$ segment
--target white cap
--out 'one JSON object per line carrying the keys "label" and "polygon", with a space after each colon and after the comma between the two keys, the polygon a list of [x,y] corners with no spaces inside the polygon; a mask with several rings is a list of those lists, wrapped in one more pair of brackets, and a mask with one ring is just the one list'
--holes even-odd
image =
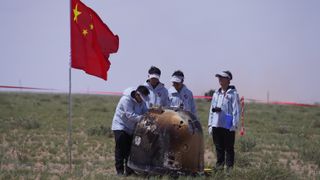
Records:
{"label": "white cap", "polygon": [[148,77],[149,79],[153,78],[160,79],[160,75],[156,74],[149,74]]}
{"label": "white cap", "polygon": [[222,72],[215,75],[215,77],[219,77],[228,78],[230,81],[231,79],[231,78],[229,74],[224,71],[222,71]]}
{"label": "white cap", "polygon": [[185,77],[179,76],[172,76],[171,81],[172,82],[182,83],[184,78]]}

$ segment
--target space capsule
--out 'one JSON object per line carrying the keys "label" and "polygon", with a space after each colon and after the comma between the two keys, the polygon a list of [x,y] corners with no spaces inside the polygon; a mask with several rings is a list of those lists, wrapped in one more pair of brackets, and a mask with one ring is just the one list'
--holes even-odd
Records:
{"label": "space capsule", "polygon": [[192,113],[184,111],[180,109],[163,109],[159,108],[157,109],[152,109],[147,113],[145,115],[143,119],[137,123],[135,131],[133,135],[133,140],[130,154],[128,162],[128,166],[138,173],[153,175],[176,174],[181,174],[185,175],[202,173],[204,168],[204,154],[203,133],[200,122],[197,119]]}

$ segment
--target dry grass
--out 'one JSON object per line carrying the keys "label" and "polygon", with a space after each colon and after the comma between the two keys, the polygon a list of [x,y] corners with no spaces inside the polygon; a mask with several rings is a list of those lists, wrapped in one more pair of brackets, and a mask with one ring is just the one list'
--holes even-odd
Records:
{"label": "dry grass", "polygon": [[[70,174],[67,155],[67,95],[63,94],[2,93],[0,99],[0,179],[67,179],[71,178],[80,179],[124,179],[115,176],[114,163],[114,140],[110,127],[114,110],[120,97],[88,95],[73,95],[73,121],[72,170]],[[216,173],[212,175],[212,179],[226,178],[231,179],[319,179],[320,153],[320,144],[319,140],[320,134],[320,108],[313,108],[257,104],[248,104],[246,108],[246,135],[242,137],[236,136],[236,167],[229,177],[224,173]],[[207,132],[207,122],[209,102],[200,100],[197,103],[199,115],[204,131],[205,153],[205,167],[212,167],[215,161],[212,141]],[[130,177],[125,179],[135,179],[138,177]],[[181,177],[178,179],[187,179],[190,177]],[[161,177],[151,177],[151,179],[158,179]],[[161,179],[170,179],[165,176]],[[205,177],[196,177],[201,180]]]}

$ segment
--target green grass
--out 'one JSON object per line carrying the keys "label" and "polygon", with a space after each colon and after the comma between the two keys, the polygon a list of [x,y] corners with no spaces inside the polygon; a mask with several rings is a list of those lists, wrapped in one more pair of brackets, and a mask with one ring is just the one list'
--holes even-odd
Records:
{"label": "green grass", "polygon": [[[72,95],[73,115],[72,151],[73,159],[73,169],[70,174],[68,167],[67,147],[68,103],[68,96],[64,94],[47,94],[0,92],[0,179],[17,179],[21,178],[32,179],[38,178],[43,179],[66,179],[70,178],[81,179],[135,179],[144,177],[135,177],[119,178],[115,176],[114,163],[114,141],[112,132],[110,128],[114,111],[120,97],[96,95]],[[223,172],[213,173],[210,179],[320,179],[320,107],[302,107],[260,104],[246,104],[245,125],[245,136],[236,135],[236,162],[234,171],[228,176]],[[207,121],[210,102],[203,100],[196,100],[199,115],[204,131],[205,153],[206,151],[205,166],[210,167],[214,166],[215,158],[212,141],[207,131]],[[180,177],[177,179],[207,179],[204,177]],[[164,175],[163,177],[150,177],[150,179],[171,179]]]}

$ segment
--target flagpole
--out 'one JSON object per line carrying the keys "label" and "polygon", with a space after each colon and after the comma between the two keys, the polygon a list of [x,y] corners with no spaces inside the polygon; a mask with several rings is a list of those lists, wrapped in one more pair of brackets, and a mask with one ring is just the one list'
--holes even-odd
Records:
{"label": "flagpole", "polygon": [[72,170],[72,156],[71,152],[72,144],[72,104],[71,87],[71,63],[70,61],[69,74],[69,109],[68,107],[69,111],[68,126],[68,151],[69,167],[71,173]]}
{"label": "flagpole", "polygon": [[72,171],[72,156],[71,152],[72,146],[72,105],[71,88],[72,87],[71,80],[71,52],[72,54],[71,49],[71,15],[72,11],[71,13],[72,0],[70,0],[69,8],[70,14],[70,20],[69,18],[70,24],[70,52],[69,69],[69,93],[68,97],[69,101],[68,114],[68,154],[69,166],[70,174]]}

